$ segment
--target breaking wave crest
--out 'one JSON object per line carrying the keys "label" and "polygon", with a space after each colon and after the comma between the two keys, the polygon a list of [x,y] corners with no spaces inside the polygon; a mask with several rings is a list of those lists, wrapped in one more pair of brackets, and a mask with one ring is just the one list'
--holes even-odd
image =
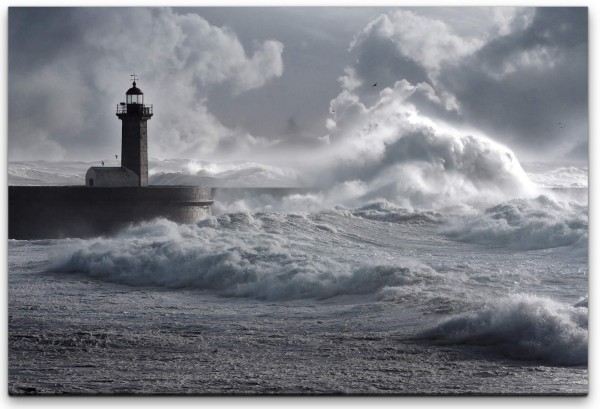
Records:
{"label": "breaking wave crest", "polygon": [[588,226],[587,206],[582,206],[575,203],[560,202],[542,194],[533,200],[523,199],[516,199],[487,209],[484,213],[470,216],[457,216],[442,229],[443,233],[456,240],[490,245],[504,245],[517,249],[530,250],[566,246],[577,244],[587,247]]}
{"label": "breaking wave crest", "polygon": [[516,197],[529,197],[536,187],[530,182],[513,153],[508,149],[484,137],[436,132],[424,128],[412,131],[396,130],[395,136],[387,140],[382,138],[378,141],[381,145],[376,154],[371,150],[364,157],[343,162],[330,172],[339,180],[353,181],[358,180],[363,183],[362,201],[383,198],[408,208],[440,210],[454,205],[467,204],[475,207]]}
{"label": "breaking wave crest", "polygon": [[[326,254],[302,249],[302,241],[335,234],[335,229],[323,223],[315,223],[301,216],[274,214],[254,215],[238,213],[205,220],[197,225],[178,225],[163,219],[130,228],[114,238],[83,241],[79,249],[56,257],[51,272],[84,274],[95,279],[134,286],[154,286],[170,288],[190,288],[210,291],[225,297],[246,297],[271,300],[315,298],[320,299],[343,295],[377,294],[384,288],[420,283],[436,272],[428,266],[415,262],[383,264],[349,263]],[[282,234],[291,229],[297,231],[297,240],[288,238]]]}
{"label": "breaking wave crest", "polygon": [[488,346],[500,353],[512,358],[542,361],[562,365],[586,365],[588,353],[588,311],[586,307],[573,307],[550,300],[532,296],[516,295],[487,305],[481,309],[465,313],[449,318],[423,334],[428,337],[450,343]]}
{"label": "breaking wave crest", "polygon": [[398,223],[412,223],[416,224],[431,223],[436,223],[441,222],[444,218],[441,213],[432,211],[421,211],[411,210],[397,206],[385,200],[381,199],[369,202],[366,205],[352,211],[352,216],[373,220]]}

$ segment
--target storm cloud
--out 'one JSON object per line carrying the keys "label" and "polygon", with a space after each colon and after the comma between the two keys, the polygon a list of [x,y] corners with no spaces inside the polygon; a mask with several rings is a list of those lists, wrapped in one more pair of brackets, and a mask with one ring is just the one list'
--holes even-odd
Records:
{"label": "storm cloud", "polygon": [[[392,87],[395,81],[403,79],[413,84],[428,84],[434,90],[440,103],[432,104],[432,98],[422,98],[421,102],[415,101],[417,108],[431,117],[459,125],[478,128],[493,138],[509,145],[526,157],[540,159],[572,159],[578,156],[583,161],[587,155],[588,124],[587,119],[588,93],[587,8],[550,8],[498,10],[487,31],[476,36],[458,35],[450,22],[418,15],[416,11],[399,10],[378,17],[357,34],[351,45],[351,51],[357,55],[357,62],[345,70],[353,75],[352,81],[362,85],[351,90],[367,105],[377,104],[377,94],[371,83]],[[350,81],[348,74],[341,79],[342,86]]]}
{"label": "storm cloud", "polygon": [[578,149],[587,144],[588,134],[588,73],[587,10],[583,8],[539,8],[536,12],[531,23],[523,29],[494,39],[456,67],[449,67],[444,84],[461,102],[465,121],[498,135],[506,142],[530,152],[544,147],[547,154],[555,156]]}
{"label": "storm cloud", "polygon": [[[299,158],[299,152],[313,158],[340,153],[379,126],[391,133],[412,132],[410,117],[438,129],[453,129],[465,135],[483,135],[512,149],[519,158],[543,160],[583,160],[587,159],[588,121],[588,22],[587,8],[354,8],[10,8],[9,13],[9,160],[40,159],[68,159],[99,160],[113,156],[120,150],[120,123],[115,116],[116,103],[122,101],[132,72],[140,75],[138,84],[156,113],[150,122],[150,157],[207,159],[234,157],[290,162]],[[393,116],[395,129],[383,126],[391,121],[384,115]]]}

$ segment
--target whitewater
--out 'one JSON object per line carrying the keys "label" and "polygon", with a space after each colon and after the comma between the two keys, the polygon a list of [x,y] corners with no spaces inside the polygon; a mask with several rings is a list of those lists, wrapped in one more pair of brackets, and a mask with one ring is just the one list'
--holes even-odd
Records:
{"label": "whitewater", "polygon": [[[374,171],[367,183],[345,182],[322,189],[281,191],[279,195],[241,189],[217,190],[213,217],[186,226],[159,219],[131,226],[110,237],[9,242],[9,391],[13,394],[517,394],[586,394],[588,389],[588,236],[587,167],[530,163],[518,168],[518,177],[527,181],[529,191],[499,200],[491,193],[489,202],[477,204],[466,195],[478,183],[472,181],[453,203],[447,191],[391,187]],[[299,183],[293,171],[254,163],[209,164],[187,160],[154,161],[151,183],[220,182],[222,186],[245,186],[244,177],[263,186]],[[10,162],[9,184],[70,184],[88,164],[81,162]],[[394,162],[395,171],[425,178],[410,163]],[[426,192],[428,201],[440,206],[420,206]]]}

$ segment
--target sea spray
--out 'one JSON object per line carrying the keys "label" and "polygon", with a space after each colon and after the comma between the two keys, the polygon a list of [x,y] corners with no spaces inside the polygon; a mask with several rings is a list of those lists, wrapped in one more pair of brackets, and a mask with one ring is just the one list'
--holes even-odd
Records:
{"label": "sea spray", "polygon": [[546,189],[567,188],[587,189],[588,185],[588,171],[587,164],[580,164],[577,166],[572,165],[564,166],[560,164],[551,164],[536,162],[524,163],[523,166],[530,180],[539,186]]}
{"label": "sea spray", "polygon": [[[511,199],[536,197],[540,192],[538,186],[531,182],[512,151],[478,131],[455,129],[439,121],[435,122],[421,114],[414,106],[411,98],[420,88],[405,81],[397,81],[393,88],[387,88],[380,93],[380,100],[369,107],[343,93],[336,102],[336,114],[330,125],[330,144],[321,146],[318,151],[310,153],[310,161],[293,164],[294,168],[281,168],[270,164],[236,163],[210,165],[198,162],[194,168],[186,161],[178,172],[155,173],[151,178],[151,183],[195,183],[208,183],[205,177],[213,177],[212,183],[217,186],[257,187],[274,186],[301,186],[313,189],[313,196],[306,201],[310,211],[325,209],[338,205],[358,207],[369,201],[384,199],[406,208],[438,211],[454,206],[468,206],[480,209]],[[271,210],[286,211],[286,207],[275,203],[283,199],[262,197],[257,200],[249,198],[218,204],[226,211],[238,210],[257,211]],[[296,205],[291,211],[299,211]]]}
{"label": "sea spray", "polygon": [[466,203],[479,207],[518,197],[528,197],[536,193],[536,187],[528,178],[514,153],[509,149],[476,130],[456,129],[440,120],[433,120],[419,111],[414,103],[415,99],[430,91],[431,87],[423,83],[413,85],[404,79],[380,92],[378,100],[367,107],[355,93],[345,91],[330,103],[336,113],[328,125],[330,131],[331,147],[327,152],[320,154],[318,162],[323,162],[317,180],[329,187],[345,181],[358,180],[364,182],[368,187],[361,197],[368,200],[383,198],[407,208],[439,210],[447,206]]}

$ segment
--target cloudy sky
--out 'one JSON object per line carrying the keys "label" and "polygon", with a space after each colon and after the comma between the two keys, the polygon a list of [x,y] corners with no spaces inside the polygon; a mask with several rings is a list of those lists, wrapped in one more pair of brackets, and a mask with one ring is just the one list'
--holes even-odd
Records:
{"label": "cloudy sky", "polygon": [[136,73],[147,104],[153,104],[155,114],[149,123],[149,155],[158,158],[186,158],[209,161],[246,159],[282,162],[315,156],[359,132],[368,133],[400,114],[449,132],[484,135],[512,149],[521,160],[571,161],[586,160],[588,147],[588,19],[586,8],[381,8],[354,7],[314,8],[10,8],[9,13],[8,160],[104,160],[120,153],[120,122],[114,113],[130,84],[130,73]]}

